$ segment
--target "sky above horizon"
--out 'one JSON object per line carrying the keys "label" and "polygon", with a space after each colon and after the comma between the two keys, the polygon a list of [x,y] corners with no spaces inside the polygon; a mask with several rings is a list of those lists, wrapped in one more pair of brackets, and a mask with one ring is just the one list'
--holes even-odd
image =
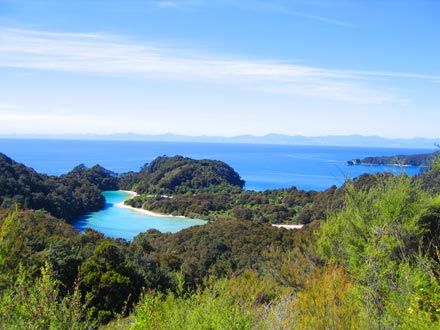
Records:
{"label": "sky above horizon", "polygon": [[0,0],[0,134],[102,134],[121,133],[202,135],[219,136],[280,134],[314,136],[362,134],[395,138],[439,138],[440,108],[440,2],[436,0],[270,0],[143,0],[78,0],[74,1],[38,0]]}

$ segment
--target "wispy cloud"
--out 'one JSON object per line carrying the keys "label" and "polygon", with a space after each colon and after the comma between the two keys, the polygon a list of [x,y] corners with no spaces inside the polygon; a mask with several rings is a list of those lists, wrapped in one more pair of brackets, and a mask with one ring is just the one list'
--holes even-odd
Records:
{"label": "wispy cloud", "polygon": [[[311,1],[291,1],[287,2],[283,1],[270,1],[255,0],[239,1],[219,0],[222,1],[226,1],[231,5],[240,6],[238,7],[261,11],[282,14],[290,16],[303,18],[305,19],[338,26],[342,27],[351,28],[354,26],[344,21],[321,15],[323,14],[316,14],[315,12],[321,13],[325,7],[320,3],[315,3]],[[308,10],[306,11],[304,7],[306,3]],[[303,10],[298,9],[303,7]]]}
{"label": "wispy cloud", "polygon": [[60,33],[11,29],[2,29],[0,33],[0,67],[62,71],[80,73],[122,76],[139,76],[151,79],[166,79],[186,81],[199,81],[232,85],[242,88],[250,88],[272,93],[279,93],[347,102],[358,104],[379,104],[392,101],[394,96],[369,86],[368,81],[370,77],[386,77],[423,79],[435,81],[440,79],[434,76],[404,73],[332,70],[314,67],[295,65],[272,61],[241,60],[217,57],[189,56],[187,52],[177,50],[154,47],[139,43],[129,42],[119,37],[93,33]]}
{"label": "wispy cloud", "polygon": [[241,0],[240,1],[234,0],[174,0],[172,1],[156,1],[155,4],[160,7],[165,8],[178,8],[182,9],[210,7],[227,7],[251,11],[280,14],[289,16],[298,17],[305,19],[347,28],[351,28],[354,27],[350,24],[341,20],[321,15],[313,14],[307,11],[302,11],[297,8],[304,7],[304,3],[308,5],[309,11],[313,12],[317,11],[322,12],[322,4],[316,3],[309,1],[297,3],[299,1],[291,1],[287,3],[283,1]]}
{"label": "wispy cloud", "polygon": [[315,15],[312,15],[300,12],[287,10],[286,11],[289,15],[301,17],[312,20],[319,21],[342,27],[352,28],[354,26],[350,24],[339,20],[329,18]]}
{"label": "wispy cloud", "polygon": [[367,77],[370,76],[394,78],[415,79],[428,80],[435,83],[439,83],[440,81],[440,76],[424,74],[414,73],[402,72],[372,71],[362,71],[358,70],[356,71],[347,71],[347,73],[351,73],[352,75],[359,76],[363,76]]}

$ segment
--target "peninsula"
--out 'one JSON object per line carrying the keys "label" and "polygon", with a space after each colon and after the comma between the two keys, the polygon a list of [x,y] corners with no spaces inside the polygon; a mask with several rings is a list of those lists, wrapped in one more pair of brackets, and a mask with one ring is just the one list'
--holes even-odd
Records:
{"label": "peninsula", "polygon": [[366,157],[362,159],[358,159],[358,158],[346,161],[346,165],[350,166],[355,165],[380,165],[403,166],[408,166],[429,167],[432,163],[435,158],[439,156],[439,151],[435,151],[437,152],[423,154],[403,155],[386,156],[370,157]]}

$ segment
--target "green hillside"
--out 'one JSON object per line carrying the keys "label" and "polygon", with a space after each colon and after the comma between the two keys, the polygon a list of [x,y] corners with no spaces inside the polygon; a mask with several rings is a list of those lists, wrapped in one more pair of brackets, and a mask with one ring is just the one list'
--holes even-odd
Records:
{"label": "green hillside", "polygon": [[428,167],[432,165],[433,161],[439,156],[439,152],[432,153],[407,155],[382,156],[374,157],[366,157],[362,159],[358,159],[347,162],[348,165],[356,165],[360,164],[369,165],[382,165],[405,166],[411,166]]}
{"label": "green hillside", "polygon": [[0,208],[7,208],[17,206],[26,209],[45,209],[55,216],[69,221],[77,218],[87,212],[99,210],[104,206],[104,199],[99,188],[88,180],[80,176],[69,175],[60,177],[50,176],[38,173],[33,169],[14,161],[5,155],[0,153]]}
{"label": "green hillside", "polygon": [[135,172],[127,173],[122,175],[119,182],[121,187],[128,190],[134,190],[139,193],[160,194],[180,194],[200,192],[211,192],[223,190],[235,190],[243,188],[244,182],[236,172],[228,165],[221,161],[209,160],[196,160],[180,156],[171,157],[163,156],[157,158],[150,163],[145,165],[139,172]]}
{"label": "green hillside", "polygon": [[[90,172],[81,166],[68,175],[59,178],[42,175],[3,156],[1,177],[2,205],[0,212],[0,329],[13,329],[222,329],[436,329],[440,326],[440,165],[435,162],[430,170],[416,177],[388,174],[364,175],[340,188],[333,187],[324,192],[304,192],[294,188],[262,192],[247,192],[242,190],[239,177],[228,171],[224,182],[211,181],[212,169],[207,170],[207,180],[212,184],[196,186],[192,179],[204,181],[199,172],[171,190],[173,199],[197,197],[197,204],[211,196],[219,214],[223,213],[231,216],[172,234],[150,230],[135,237],[132,242],[107,238],[95,231],[88,229],[82,234],[46,211],[10,202],[26,200],[31,204],[35,195],[51,187],[57,191],[56,185],[69,184],[99,192],[99,185],[116,177],[99,167]],[[162,184],[168,170],[176,174],[180,168],[171,166],[176,161],[184,167],[189,164],[199,171],[199,163],[177,157],[169,164],[167,158],[146,167],[142,171],[124,176],[117,184],[141,184],[144,175],[150,184],[157,177],[155,189]],[[276,214],[278,221],[290,221],[301,214],[310,216],[302,230],[287,230],[270,226],[273,219],[257,218],[263,214]],[[229,205],[235,205],[235,213],[228,213]],[[188,193],[199,187],[202,192]],[[178,192],[183,187],[187,189],[183,195]]]}

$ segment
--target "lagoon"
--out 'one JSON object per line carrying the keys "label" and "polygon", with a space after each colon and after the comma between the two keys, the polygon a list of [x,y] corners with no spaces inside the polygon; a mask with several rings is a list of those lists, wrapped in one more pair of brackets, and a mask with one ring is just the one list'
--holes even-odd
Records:
{"label": "lagoon", "polygon": [[132,240],[136,235],[149,229],[156,229],[162,232],[176,232],[189,227],[197,225],[203,225],[207,221],[179,217],[149,216],[133,209],[118,206],[117,204],[123,202],[131,197],[130,193],[122,191],[106,191],[102,193],[106,199],[106,203],[104,209],[99,211],[90,213],[74,222],[73,225],[77,230],[84,231],[87,227],[98,231],[109,237],[118,238],[122,238],[128,240]]}
{"label": "lagoon", "polygon": [[299,189],[323,191],[333,185],[340,186],[349,178],[354,178],[365,173],[387,172],[398,173],[405,172],[409,175],[419,174],[419,167],[373,166],[363,165],[345,166],[345,162],[354,158],[363,158],[369,156],[388,156],[400,154],[413,154],[433,152],[436,148],[430,149],[376,148],[368,147],[343,147],[321,146],[275,145],[161,142],[133,141],[86,141],[62,140],[0,139],[0,151],[15,160],[33,168],[39,172],[55,175],[65,174],[81,163],[90,166],[98,164],[117,173],[132,171],[138,171],[140,167],[161,155],[180,155],[196,159],[210,159],[224,161],[235,169],[246,182],[245,189],[260,191],[268,189],[277,189],[295,187]]}
{"label": "lagoon", "polygon": [[[232,166],[246,182],[245,189],[260,191],[268,189],[281,189],[295,186],[299,189],[323,191],[333,185],[340,186],[349,178],[354,178],[365,173],[387,172],[417,175],[421,169],[417,167],[374,166],[363,165],[353,166],[344,165],[347,160],[369,156],[389,156],[399,154],[409,154],[426,153],[434,151],[429,149],[313,146],[200,143],[129,141],[86,141],[64,140],[0,139],[0,151],[15,160],[33,168],[39,172],[55,175],[65,174],[81,163],[90,166],[98,164],[117,173],[132,171],[138,171],[140,167],[161,155],[180,155],[196,159],[206,159],[221,160]],[[130,209],[122,208],[115,205],[131,197],[129,193],[110,191],[103,193],[107,200],[104,210],[92,213],[76,221],[74,226],[81,231],[88,227],[97,230],[111,237],[119,237],[130,240],[139,233],[154,228],[164,232],[176,232],[190,226],[203,224],[203,221],[170,217],[152,217]]]}

